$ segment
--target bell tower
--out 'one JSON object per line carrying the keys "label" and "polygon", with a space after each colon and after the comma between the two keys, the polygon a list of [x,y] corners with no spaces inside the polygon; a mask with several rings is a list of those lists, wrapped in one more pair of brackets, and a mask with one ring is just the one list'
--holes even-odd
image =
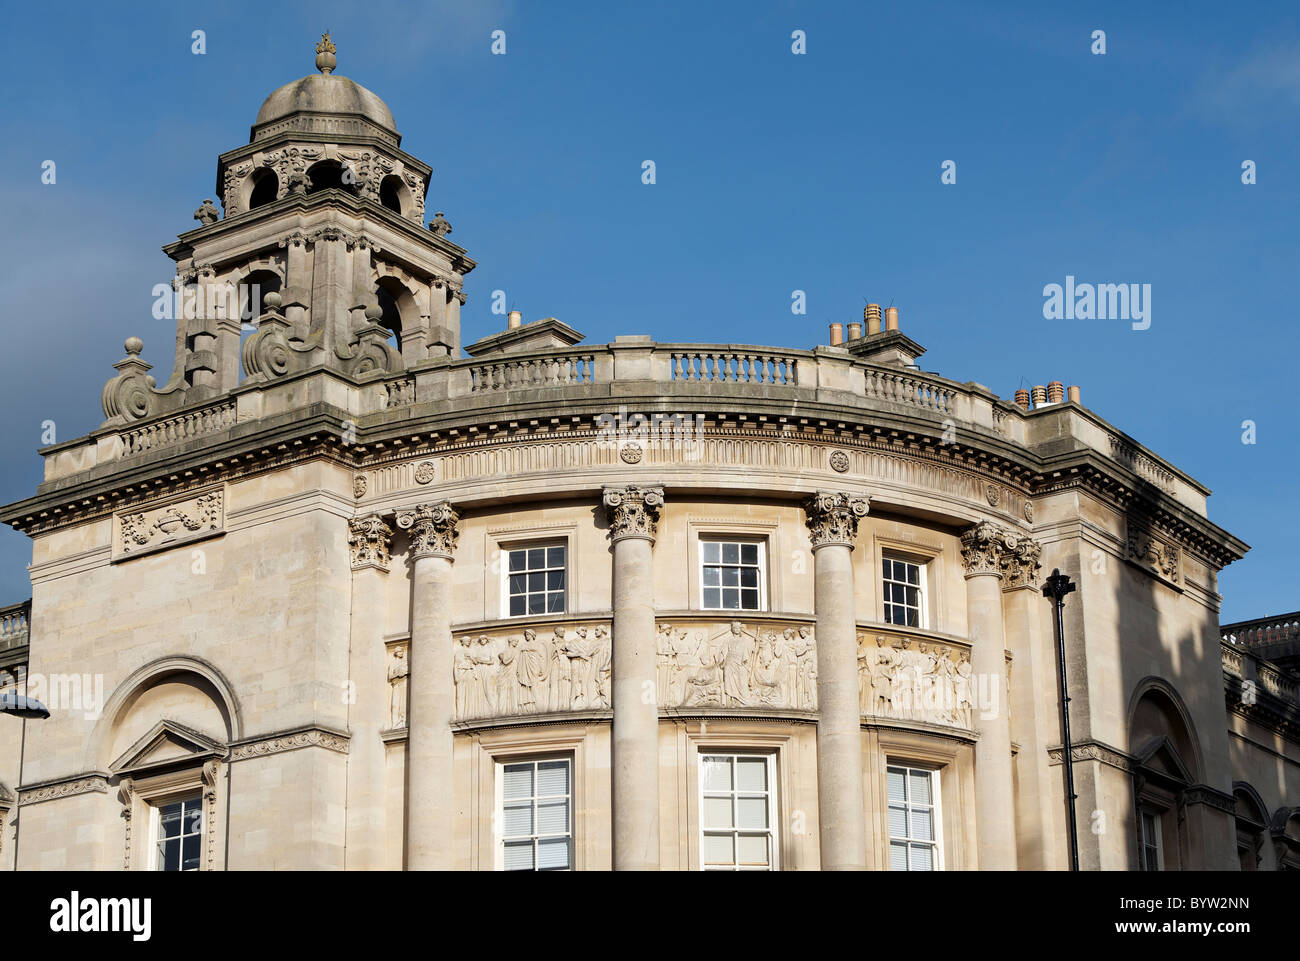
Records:
{"label": "bell tower", "polygon": [[162,387],[156,386],[134,337],[104,392],[105,426],[127,423],[219,397],[244,384],[251,385],[321,367],[356,380],[408,370],[436,359],[458,357],[464,276],[476,265],[447,237],[452,228],[440,213],[425,227],[425,203],[432,167],[403,151],[392,113],[378,96],[335,71],[337,49],[326,33],[316,47],[316,72],[276,89],[261,105],[247,144],[219,155],[215,184],[225,214],[208,200],[193,214],[200,224],[163,249],[177,263],[174,281],[177,326],[174,373]]}

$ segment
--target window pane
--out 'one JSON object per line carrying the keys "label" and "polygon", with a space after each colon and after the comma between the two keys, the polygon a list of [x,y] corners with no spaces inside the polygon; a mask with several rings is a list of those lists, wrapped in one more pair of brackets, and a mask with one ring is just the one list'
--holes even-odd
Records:
{"label": "window pane", "polygon": [[545,608],[545,594],[530,594],[528,597],[528,613],[533,614],[543,613]]}
{"label": "window pane", "polygon": [[182,839],[183,853],[181,871],[195,871],[199,870],[201,835],[192,835]]}
{"label": "window pane", "polygon": [[180,844],[179,840],[170,840],[163,843],[163,871],[178,871],[180,866]]}
{"label": "window pane", "polygon": [[705,608],[713,609],[717,609],[721,607],[720,589],[716,588],[706,588],[703,593],[703,604]]}
{"label": "window pane", "polygon": [[911,803],[929,805],[931,801],[930,784],[930,776],[928,772],[911,771],[910,776],[910,785]]}
{"label": "window pane", "polygon": [[533,833],[533,806],[531,801],[523,801],[504,805],[503,829],[503,837],[516,837],[529,835]]}
{"label": "window pane", "polygon": [[759,607],[759,592],[755,589],[745,589],[741,591],[742,603],[742,608],[748,610],[757,610]]}
{"label": "window pane", "polygon": [[533,592],[546,590],[546,574],[541,572],[527,574],[528,584],[528,590]]}
{"label": "window pane", "polygon": [[911,819],[912,832],[910,836],[919,840],[934,840],[932,829],[932,816],[929,810],[917,810],[913,809]]}
{"label": "window pane", "polygon": [[722,562],[725,564],[738,564],[740,560],[739,553],[739,545],[735,543],[724,543],[722,546]]}
{"label": "window pane", "polygon": [[721,582],[721,572],[719,568],[715,567],[706,567],[703,571],[703,584],[706,586],[720,586]]}
{"label": "window pane", "polygon": [[188,834],[192,834],[199,833],[202,829],[202,811],[201,804],[196,801],[186,803],[184,811],[184,822],[183,833]]}
{"label": "window pane", "polygon": [[526,598],[521,594],[510,597],[510,616],[519,616],[526,613]]}
{"label": "window pane", "polygon": [[546,796],[567,795],[569,790],[569,763],[564,761],[539,762],[537,774],[537,792],[539,796]]}
{"label": "window pane", "polygon": [[758,562],[758,545],[752,543],[741,545],[741,562],[748,565],[756,565]]}
{"label": "window pane", "polygon": [[570,840],[566,838],[540,839],[537,846],[538,862],[538,869],[543,870],[564,870],[570,868]]}
{"label": "window pane", "polygon": [[160,820],[161,836],[167,838],[179,836],[181,824],[181,805],[178,803],[165,806],[161,809]]}
{"label": "window pane", "polygon": [[767,822],[768,806],[766,797],[741,797],[737,799],[738,828],[751,830],[758,829],[764,829],[768,826]]}
{"label": "window pane", "polygon": [[757,836],[743,836],[739,838],[739,860],[742,865],[753,866],[765,866],[769,864],[768,847],[768,838],[765,834]]}
{"label": "window pane", "polygon": [[767,772],[768,764],[766,758],[743,758],[736,758],[736,781],[738,790],[750,792],[761,792],[767,790]]}
{"label": "window pane", "polygon": [[916,565],[906,565],[907,579],[908,583],[915,585],[919,583],[919,567]]}
{"label": "window pane", "polygon": [[561,546],[547,548],[547,567],[565,567],[565,547]]}
{"label": "window pane", "polygon": [[740,585],[740,572],[738,568],[721,568],[722,584],[725,587],[735,587]]}
{"label": "window pane", "polygon": [[716,564],[720,562],[720,543],[711,541],[703,543],[704,562]]}
{"label": "window pane", "polygon": [[731,759],[724,756],[709,756],[704,758],[703,766],[704,772],[704,790],[709,791],[728,791],[732,789],[731,764]]}
{"label": "window pane", "polygon": [[732,800],[730,796],[724,797],[710,797],[706,796],[703,801],[704,806],[703,815],[703,824],[705,828],[733,828],[732,813]]}
{"label": "window pane", "polygon": [[526,552],[521,550],[513,550],[508,553],[509,563],[508,570],[512,572],[523,571],[526,565]]}
{"label": "window pane", "polygon": [[564,610],[564,597],[563,593],[554,593],[548,595],[547,611],[551,613],[562,613]]}
{"label": "window pane", "polygon": [[511,574],[509,577],[509,594],[516,595],[524,593],[526,589],[526,575],[522,574]]}
{"label": "window pane", "polygon": [[563,590],[565,585],[565,572],[561,570],[549,572],[546,576],[546,589],[552,591]]}
{"label": "window pane", "polygon": [[912,587],[906,587],[906,603],[913,607],[919,607],[920,601],[919,589]]}
{"label": "window pane", "polygon": [[539,801],[537,807],[537,834],[544,835],[565,834],[568,830],[568,798],[562,800],[548,801]]}
{"label": "window pane", "polygon": [[736,588],[724,588],[722,593],[723,595],[723,601],[722,608],[728,610],[739,609],[739,590]]}
{"label": "window pane", "polygon": [[893,602],[900,604],[905,603],[905,588],[900,584],[893,584],[891,587],[891,598]]}
{"label": "window pane", "polygon": [[919,613],[915,608],[907,610],[906,625],[910,627],[919,627]]}
{"label": "window pane", "polygon": [[702,861],[707,865],[729,865],[734,864],[734,855],[733,838],[729,835],[704,835],[703,842]]}
{"label": "window pane", "polygon": [[504,848],[503,867],[505,871],[522,870],[531,870],[533,866],[533,841],[528,841],[521,842],[505,843]]}
{"label": "window pane", "polygon": [[740,585],[743,587],[749,587],[756,588],[758,585],[758,572],[757,568],[742,568],[739,573],[740,577]]}
{"label": "window pane", "polygon": [[896,768],[888,768],[888,799],[892,802],[896,801],[901,802],[905,801],[904,786],[904,774],[903,770]]}
{"label": "window pane", "polygon": [[532,797],[533,791],[533,763],[508,765],[503,768],[503,796],[506,801]]}
{"label": "window pane", "polygon": [[905,809],[897,807],[890,806],[889,811],[889,832],[892,837],[907,837],[907,821]]}
{"label": "window pane", "polygon": [[532,548],[527,550],[527,565],[529,570],[534,570],[545,566],[545,549],[541,548]]}
{"label": "window pane", "polygon": [[912,844],[910,852],[911,870],[916,871],[928,871],[933,870],[933,855],[932,848],[927,845]]}
{"label": "window pane", "polygon": [[896,871],[907,871],[907,852],[905,843],[891,843],[890,848],[890,869]]}

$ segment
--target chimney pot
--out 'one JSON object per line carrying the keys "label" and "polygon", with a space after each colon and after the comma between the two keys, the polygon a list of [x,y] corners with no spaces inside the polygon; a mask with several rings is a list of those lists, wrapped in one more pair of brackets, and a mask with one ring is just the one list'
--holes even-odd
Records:
{"label": "chimney pot", "polygon": [[1026,411],[1030,409],[1030,392],[1025,389],[1019,389],[1015,391],[1015,404]]}
{"label": "chimney pot", "polygon": [[864,310],[864,320],[866,323],[866,331],[867,335],[876,334],[881,332],[881,307],[877,304],[868,304]]}
{"label": "chimney pot", "polygon": [[1041,385],[1034,385],[1031,392],[1033,406],[1036,408],[1042,406],[1047,403],[1047,391],[1045,386]]}
{"label": "chimney pot", "polygon": [[862,337],[863,324],[859,322],[850,322],[848,325],[848,337],[849,341],[856,341]]}
{"label": "chimney pot", "polygon": [[522,315],[520,311],[517,310],[513,310],[508,313],[508,329],[515,329],[522,326]]}
{"label": "chimney pot", "polygon": [[1075,403],[1081,403],[1080,396],[1080,389],[1078,385],[1073,385],[1068,388],[1068,400]]}
{"label": "chimney pot", "polygon": [[1064,386],[1062,382],[1058,381],[1053,381],[1047,386],[1049,402],[1053,404],[1061,403],[1064,399]]}
{"label": "chimney pot", "polygon": [[885,329],[888,331],[899,331],[898,309],[894,307],[890,307],[885,309]]}
{"label": "chimney pot", "polygon": [[843,325],[840,323],[832,323],[830,326],[830,346],[840,346],[843,342]]}

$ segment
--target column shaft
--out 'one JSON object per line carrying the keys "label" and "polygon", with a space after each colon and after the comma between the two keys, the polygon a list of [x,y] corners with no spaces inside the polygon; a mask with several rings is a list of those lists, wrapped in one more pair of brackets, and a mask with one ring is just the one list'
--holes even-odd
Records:
{"label": "column shaft", "polygon": [[413,563],[407,758],[407,821],[408,825],[407,868],[414,870],[445,870],[453,867],[452,832],[454,820],[452,773],[454,691],[452,677],[452,647],[450,610],[452,561],[447,556],[431,555],[417,557]]}
{"label": "column shaft", "polygon": [[976,573],[967,576],[967,608],[972,647],[971,657],[975,698],[973,713],[978,739],[975,746],[976,764],[976,805],[978,848],[978,867],[982,870],[1016,870],[1017,861],[1008,691],[1006,685],[1005,639],[1002,615],[1001,577],[995,573]]}

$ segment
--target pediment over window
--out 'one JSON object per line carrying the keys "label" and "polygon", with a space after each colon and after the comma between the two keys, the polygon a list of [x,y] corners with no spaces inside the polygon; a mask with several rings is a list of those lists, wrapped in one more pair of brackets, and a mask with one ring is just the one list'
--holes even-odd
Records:
{"label": "pediment over window", "polygon": [[223,743],[173,721],[164,719],[158,723],[109,767],[113,774],[139,776],[177,766],[188,766],[214,758],[224,758],[228,750]]}
{"label": "pediment over window", "polygon": [[1150,742],[1137,756],[1137,765],[1145,776],[1152,779],[1176,782],[1183,785],[1187,785],[1193,782],[1192,776],[1168,737],[1162,736]]}
{"label": "pediment over window", "polygon": [[2,782],[0,782],[0,805],[4,805],[13,802],[15,799],[15,793]]}

